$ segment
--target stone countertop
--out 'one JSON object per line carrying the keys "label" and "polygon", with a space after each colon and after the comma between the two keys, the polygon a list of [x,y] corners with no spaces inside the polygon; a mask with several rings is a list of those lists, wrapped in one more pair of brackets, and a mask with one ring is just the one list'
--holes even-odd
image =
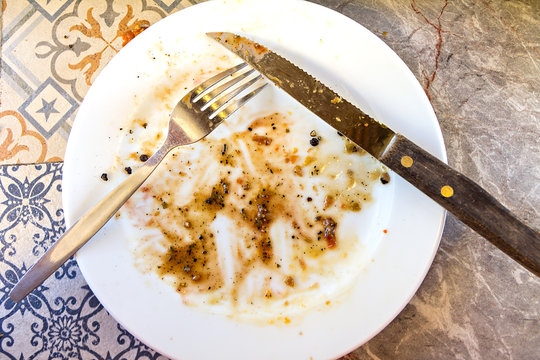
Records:
{"label": "stone countertop", "polygon": [[[450,165],[477,182],[512,211],[534,227],[540,228],[540,54],[540,2],[534,0],[512,1],[379,0],[371,1],[315,0],[315,2],[335,10],[355,20],[377,35],[399,55],[418,79],[432,103],[442,129]],[[343,359],[540,359],[540,281],[450,214],[447,218],[439,250],[425,280],[412,300],[392,323],[365,345]]]}

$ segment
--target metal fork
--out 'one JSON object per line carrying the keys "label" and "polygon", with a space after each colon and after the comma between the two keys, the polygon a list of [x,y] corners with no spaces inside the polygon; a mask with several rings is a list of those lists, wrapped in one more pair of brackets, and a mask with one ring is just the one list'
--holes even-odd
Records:
{"label": "metal fork", "polygon": [[9,296],[14,302],[19,302],[44,281],[98,232],[144,182],[172,149],[180,146],[194,143],[202,139],[212,132],[218,125],[262,90],[267,84],[265,83],[254,90],[246,94],[250,87],[263,77],[259,76],[249,79],[254,72],[253,69],[245,71],[246,62],[222,72],[197,86],[178,102],[172,112],[169,120],[167,137],[164,143],[141,167],[107,195],[76,222],[27,272],[10,292]]}

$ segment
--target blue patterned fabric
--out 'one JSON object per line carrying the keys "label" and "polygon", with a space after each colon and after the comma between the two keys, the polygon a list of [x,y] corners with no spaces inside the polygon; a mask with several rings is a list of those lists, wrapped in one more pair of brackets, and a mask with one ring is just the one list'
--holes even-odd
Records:
{"label": "blue patterned fabric", "polygon": [[62,235],[65,230],[63,212],[61,208],[61,191],[62,163],[50,163],[41,165],[0,166],[0,359],[28,360],[33,359],[111,359],[166,359],[146,346],[129,333],[109,315],[86,284],[74,259],[70,260],[45,282],[20,303],[15,303],[7,296],[19,279],[44,251]]}

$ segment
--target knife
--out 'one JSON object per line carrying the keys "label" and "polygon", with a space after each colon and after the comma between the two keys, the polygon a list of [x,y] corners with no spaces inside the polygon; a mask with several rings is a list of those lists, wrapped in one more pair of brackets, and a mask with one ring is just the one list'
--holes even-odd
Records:
{"label": "knife", "polygon": [[487,192],[474,182],[427,152],[402,135],[378,122],[309,74],[281,56],[262,45],[236,34],[224,32],[213,32],[208,35],[249,64],[255,69],[319,117],[453,214],[464,223],[481,235],[531,272],[540,278],[540,233],[525,224]]}

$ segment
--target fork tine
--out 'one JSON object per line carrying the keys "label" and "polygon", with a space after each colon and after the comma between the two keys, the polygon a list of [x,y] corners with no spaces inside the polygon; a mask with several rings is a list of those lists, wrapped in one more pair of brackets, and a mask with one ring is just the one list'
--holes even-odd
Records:
{"label": "fork tine", "polygon": [[224,120],[241,107],[248,101],[256,95],[265,87],[269,84],[265,83],[257,88],[251,92],[243,96],[239,99],[234,100],[226,107],[218,112],[215,117],[219,117],[222,120]]}
{"label": "fork tine", "polygon": [[260,75],[244,83],[228,93],[224,94],[223,96],[216,100],[211,103],[204,111],[210,116],[220,109],[221,107],[250,86],[259,80],[263,77]]}
{"label": "fork tine", "polygon": [[250,76],[256,70],[252,69],[242,74],[237,76],[216,88],[206,93],[201,97],[194,102],[198,103],[204,110],[205,107],[210,106],[214,107],[214,111],[217,107],[212,106],[212,103],[216,101],[221,94],[226,90]]}
{"label": "fork tine", "polygon": [[198,85],[191,91],[192,99],[204,93],[210,89],[214,85],[222,80],[247,66],[247,63],[243,62],[216,75]]}

